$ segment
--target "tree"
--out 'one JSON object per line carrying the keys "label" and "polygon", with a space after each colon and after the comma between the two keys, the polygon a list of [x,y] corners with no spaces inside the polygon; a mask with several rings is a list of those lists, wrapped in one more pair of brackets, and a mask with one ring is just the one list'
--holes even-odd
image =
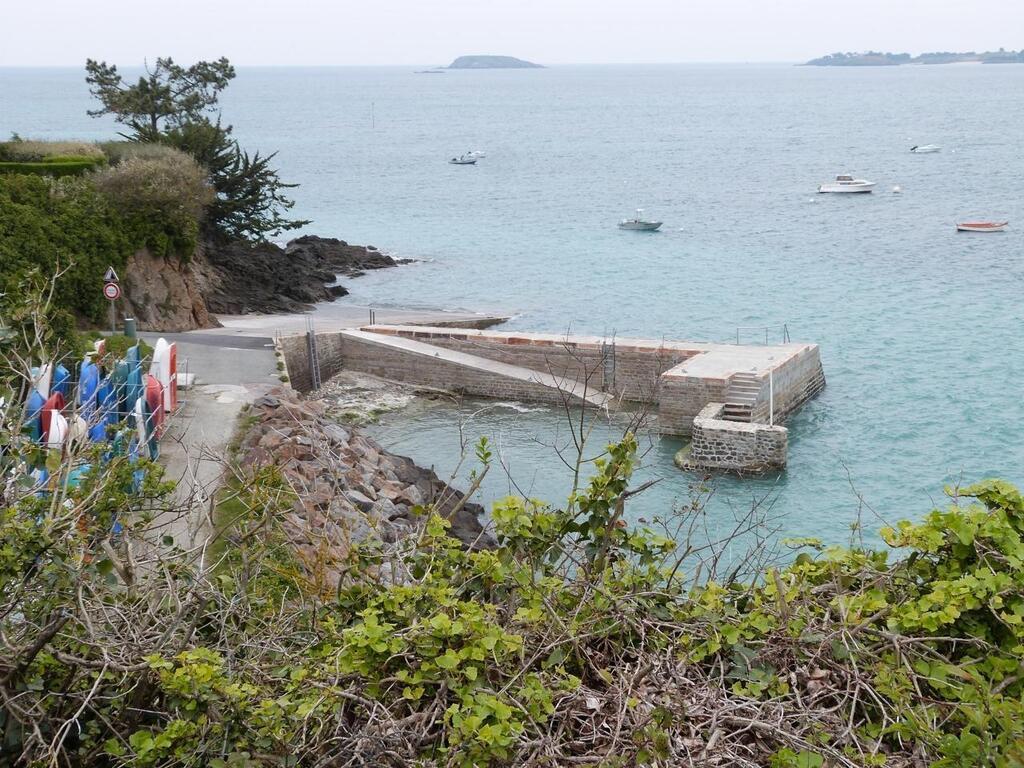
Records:
{"label": "tree", "polygon": [[215,112],[219,94],[235,76],[235,69],[225,57],[213,62],[201,61],[187,68],[175,64],[171,58],[158,58],[155,68],[146,67],[144,75],[133,85],[126,84],[116,66],[90,59],[86,61],[87,81],[91,94],[101,102],[102,108],[88,111],[89,116],[97,117],[110,114],[135,132],[131,139],[157,142],[163,130],[201,119],[206,113]]}
{"label": "tree", "polygon": [[147,68],[136,84],[127,84],[115,65],[88,59],[86,69],[90,92],[103,106],[88,113],[94,117],[110,115],[131,130],[123,136],[131,141],[167,144],[192,155],[208,172],[216,197],[207,207],[204,224],[208,235],[217,238],[261,241],[285,231],[305,226],[309,221],[287,219],[284,214],[295,205],[282,191],[298,185],[284,183],[270,163],[277,153],[262,156],[245,152],[231,135],[233,126],[222,124],[218,103],[219,95],[235,76],[234,67],[224,57],[214,62],[201,61],[187,68],[175,64],[171,58],[159,58],[154,68]]}
{"label": "tree", "polygon": [[262,157],[258,151],[250,157],[230,135],[232,126],[223,126],[219,119],[212,121],[204,117],[195,121],[182,124],[166,132],[162,138],[164,142],[190,154],[208,170],[216,196],[206,209],[206,224],[217,234],[232,239],[263,240],[266,235],[303,226],[309,221],[286,219],[282,214],[295,204],[281,191],[298,185],[283,183],[270,163],[277,153]]}

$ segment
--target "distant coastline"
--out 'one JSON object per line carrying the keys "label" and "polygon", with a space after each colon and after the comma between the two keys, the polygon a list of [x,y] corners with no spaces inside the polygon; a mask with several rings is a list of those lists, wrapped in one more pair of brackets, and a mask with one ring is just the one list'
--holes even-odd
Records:
{"label": "distant coastline", "polygon": [[861,66],[897,66],[907,64],[921,64],[926,65],[960,63],[1009,64],[1024,63],[1024,49],[1017,51],[1000,49],[994,52],[928,52],[913,56],[908,53],[898,53],[870,51],[862,52],[838,52],[807,61],[804,66],[856,67]]}

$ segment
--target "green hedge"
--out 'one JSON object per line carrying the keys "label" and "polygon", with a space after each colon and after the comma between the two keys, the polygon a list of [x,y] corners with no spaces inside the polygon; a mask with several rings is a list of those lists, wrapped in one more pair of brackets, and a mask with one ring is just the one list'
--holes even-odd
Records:
{"label": "green hedge", "polygon": [[80,175],[102,164],[102,160],[91,158],[60,157],[38,162],[0,162],[0,173],[41,175],[58,177],[74,175]]}
{"label": "green hedge", "polygon": [[53,179],[30,174],[0,173],[0,293],[18,290],[21,276],[35,267],[44,275],[51,275],[57,267],[68,270],[58,284],[57,305],[73,314],[97,322],[104,322],[109,305],[102,295],[102,274],[111,265],[123,276],[129,255],[145,247],[155,254],[171,258],[191,253],[195,246],[196,225],[170,219],[150,211],[136,213],[121,210],[96,189],[90,178]]}

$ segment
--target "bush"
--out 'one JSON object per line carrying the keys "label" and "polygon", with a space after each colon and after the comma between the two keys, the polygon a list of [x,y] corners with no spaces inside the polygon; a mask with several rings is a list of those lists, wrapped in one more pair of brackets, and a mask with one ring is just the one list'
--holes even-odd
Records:
{"label": "bush", "polygon": [[176,148],[161,144],[123,140],[102,142],[98,145],[111,165],[115,165],[132,158],[147,159],[170,159],[179,158],[182,153]]}
{"label": "bush", "polygon": [[0,160],[24,162],[52,161],[73,159],[78,160],[91,160],[95,164],[105,162],[106,156],[100,146],[94,143],[78,141],[50,141],[15,139],[0,144]]}
{"label": "bush", "polygon": [[160,219],[176,229],[189,232],[193,238],[198,234],[198,224],[202,218],[205,207],[212,201],[214,193],[208,183],[205,172],[188,154],[166,147],[161,147],[154,153],[151,147],[138,156],[127,155],[115,165],[98,171],[92,178],[98,191],[119,211],[133,216]]}
{"label": "bush", "polygon": [[143,248],[166,257],[191,254],[195,246],[197,222],[182,211],[141,210],[118,206],[97,190],[90,176],[52,179],[23,174],[0,174],[0,291],[18,291],[31,269],[50,276],[59,268],[66,272],[57,283],[56,302],[60,308],[95,322],[104,322],[109,305],[101,295],[102,275],[109,264],[122,272],[130,255]]}
{"label": "bush", "polygon": [[201,217],[205,206],[212,201],[213,193],[207,181],[205,172],[189,155],[169,147],[160,147],[156,153],[152,146],[139,156],[127,155],[115,165],[98,171],[93,180],[98,190],[121,210],[177,216],[183,213],[196,221]]}
{"label": "bush", "polygon": [[8,161],[0,162],[0,173],[15,174],[27,174],[59,177],[82,174],[97,167],[100,163],[94,159],[84,158],[68,157],[64,158],[55,158],[42,161]]}

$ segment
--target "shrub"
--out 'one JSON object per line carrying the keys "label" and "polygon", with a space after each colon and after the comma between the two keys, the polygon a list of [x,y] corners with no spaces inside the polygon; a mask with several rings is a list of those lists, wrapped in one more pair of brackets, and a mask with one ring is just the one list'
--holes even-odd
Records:
{"label": "shrub", "polygon": [[100,146],[94,143],[79,141],[50,141],[16,139],[0,144],[0,160],[23,162],[51,161],[72,159],[79,160],[91,160],[94,164],[105,162],[106,156]]}
{"label": "shrub", "polygon": [[18,291],[26,276],[33,268],[48,276],[59,269],[65,272],[57,284],[55,301],[60,308],[98,322],[104,322],[109,303],[101,296],[101,277],[109,264],[122,272],[130,255],[144,247],[164,257],[187,256],[194,248],[198,224],[184,212],[135,209],[118,206],[98,192],[93,182],[94,176],[49,179],[27,174],[0,174],[0,291]]}
{"label": "shrub", "polygon": [[87,171],[94,169],[99,164],[95,159],[67,157],[68,158],[55,158],[42,161],[8,161],[0,162],[0,173],[27,174],[60,177],[74,175],[80,175]]}
{"label": "shrub", "polygon": [[115,165],[98,171],[92,179],[97,189],[118,211],[132,215],[164,220],[174,227],[195,232],[205,207],[213,200],[213,192],[207,181],[205,172],[189,155],[167,147],[161,147],[155,153],[151,147],[138,156],[127,156]]}
{"label": "shrub", "polygon": [[115,165],[132,158],[145,159],[162,159],[179,158],[182,153],[174,147],[162,144],[124,140],[103,142],[98,145],[111,165]]}

